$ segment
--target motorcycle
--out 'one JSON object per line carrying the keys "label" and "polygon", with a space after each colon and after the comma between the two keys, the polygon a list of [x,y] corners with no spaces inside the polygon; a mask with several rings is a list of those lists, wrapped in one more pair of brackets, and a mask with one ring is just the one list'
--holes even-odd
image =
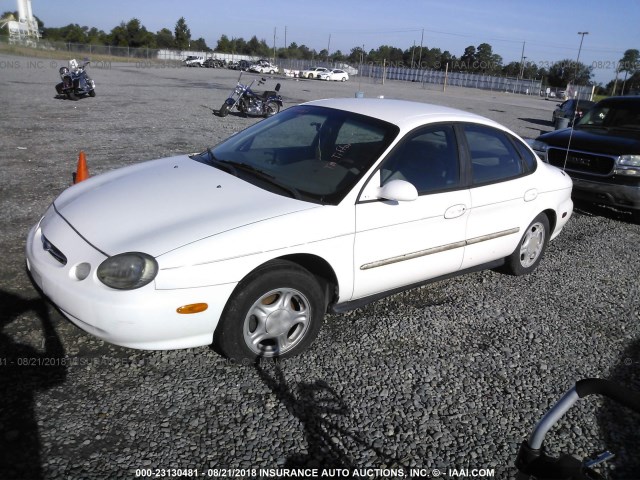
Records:
{"label": "motorcycle", "polygon": [[69,60],[69,67],[60,67],[59,72],[62,82],[58,83],[55,88],[59,95],[64,95],[71,100],[77,100],[79,96],[88,95],[91,97],[96,97],[95,87],[95,83],[86,72],[86,68],[90,61],[86,59],[80,66],[75,59]]}
{"label": "motorcycle", "polygon": [[[219,116],[225,117],[235,108],[245,116],[249,115],[269,117],[279,112],[283,104],[281,95],[279,93],[281,85],[278,82],[274,91],[265,91],[261,94],[253,92],[252,87],[255,82],[255,79],[248,85],[240,83],[242,74],[240,74],[237,84],[227,100],[222,105],[218,113]],[[257,84],[259,86],[263,85],[267,80],[261,77]]]}

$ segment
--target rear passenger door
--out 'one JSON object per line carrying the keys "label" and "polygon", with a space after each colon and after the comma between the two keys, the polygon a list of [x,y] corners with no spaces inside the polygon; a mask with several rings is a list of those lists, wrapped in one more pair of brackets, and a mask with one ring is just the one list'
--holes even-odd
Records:
{"label": "rear passenger door", "polygon": [[471,207],[467,224],[466,244],[462,268],[472,267],[510,255],[516,247],[527,225],[537,213],[536,206],[537,191],[532,173],[536,164],[530,152],[520,144],[520,140],[501,130],[489,126],[474,124],[462,124],[458,126],[467,147],[470,182]]}

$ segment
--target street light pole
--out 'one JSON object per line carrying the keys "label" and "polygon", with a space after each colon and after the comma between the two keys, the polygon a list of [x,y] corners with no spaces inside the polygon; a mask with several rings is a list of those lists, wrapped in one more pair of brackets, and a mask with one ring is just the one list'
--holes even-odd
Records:
{"label": "street light pole", "polygon": [[589,34],[589,32],[578,32],[578,35],[581,35],[581,39],[577,58],[576,62],[576,66],[574,74],[574,82],[577,82],[577,76],[579,61],[580,56],[584,38],[585,35]]}

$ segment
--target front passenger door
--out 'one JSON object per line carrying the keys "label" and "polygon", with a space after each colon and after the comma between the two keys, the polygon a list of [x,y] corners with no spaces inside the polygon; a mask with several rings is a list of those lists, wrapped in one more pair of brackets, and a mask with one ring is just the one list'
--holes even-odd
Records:
{"label": "front passenger door", "polygon": [[[451,124],[437,124],[418,129],[408,134],[389,155],[364,190],[356,206],[356,229],[354,249],[354,285],[353,298],[360,298],[419,282],[459,270],[463,257],[467,213],[470,203],[470,191],[463,185],[455,131]],[[378,198],[367,198],[367,192],[373,192],[393,180],[403,180],[415,186],[419,197],[412,201],[394,201]]]}

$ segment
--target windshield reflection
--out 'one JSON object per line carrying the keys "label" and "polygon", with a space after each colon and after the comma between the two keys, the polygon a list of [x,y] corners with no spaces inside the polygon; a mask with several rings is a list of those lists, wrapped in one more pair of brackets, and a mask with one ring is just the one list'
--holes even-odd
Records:
{"label": "windshield reflection", "polygon": [[295,106],[258,123],[224,141],[216,147],[201,154],[199,159],[273,192],[323,204],[337,204],[370,168],[398,134],[398,128],[391,124],[358,114],[323,107],[307,106]]}

